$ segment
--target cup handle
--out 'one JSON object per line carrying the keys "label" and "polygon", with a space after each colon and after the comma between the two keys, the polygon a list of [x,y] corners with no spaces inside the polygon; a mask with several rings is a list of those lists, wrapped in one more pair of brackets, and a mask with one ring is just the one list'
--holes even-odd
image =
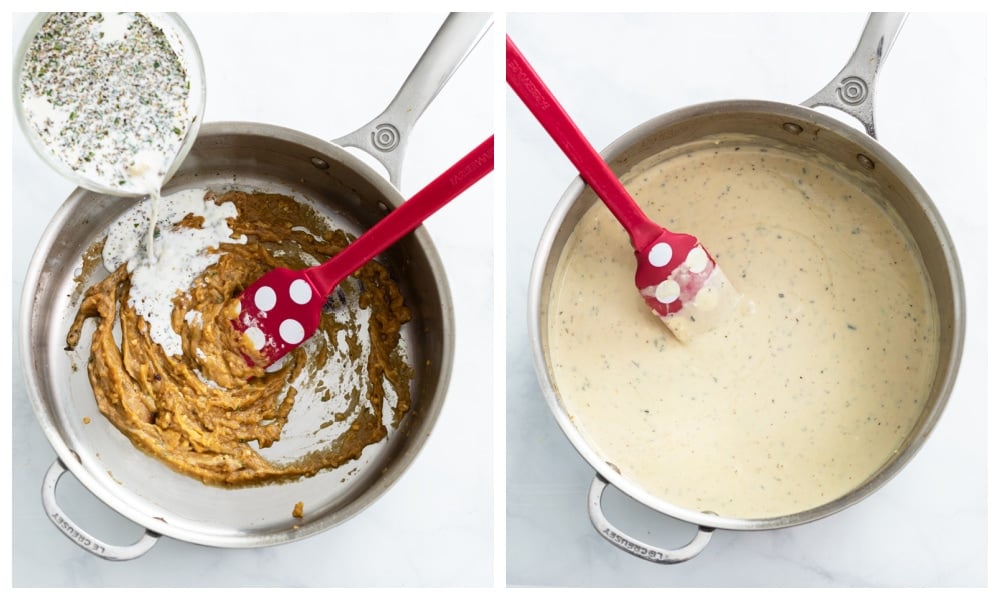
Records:
{"label": "cup handle", "polygon": [[602,509],[601,502],[604,491],[610,483],[599,474],[596,474],[590,487],[588,498],[590,520],[597,531],[606,539],[619,548],[637,557],[659,564],[674,564],[690,560],[699,554],[707,545],[715,529],[700,525],[695,536],[687,545],[674,549],[665,549],[648,544],[623,532],[609,522]]}
{"label": "cup handle", "polygon": [[114,561],[123,561],[137,558],[147,553],[160,538],[160,534],[146,530],[141,538],[129,546],[112,545],[101,541],[84,530],[66,515],[56,502],[56,488],[60,477],[68,471],[66,467],[58,457],[48,469],[43,481],[42,492],[42,502],[47,515],[66,537],[85,550],[103,559]]}
{"label": "cup handle", "polygon": [[401,187],[401,169],[404,151],[411,131],[419,118],[490,27],[492,23],[492,13],[450,13],[394,98],[382,113],[357,130],[334,140],[338,146],[359,148],[372,156],[387,169],[390,181],[397,189]]}
{"label": "cup handle", "polygon": [[876,138],[874,115],[874,100],[876,80],[898,33],[906,19],[906,13],[871,13],[853,55],[837,76],[818,92],[801,104],[807,107],[827,106],[838,109],[860,121],[871,138]]}

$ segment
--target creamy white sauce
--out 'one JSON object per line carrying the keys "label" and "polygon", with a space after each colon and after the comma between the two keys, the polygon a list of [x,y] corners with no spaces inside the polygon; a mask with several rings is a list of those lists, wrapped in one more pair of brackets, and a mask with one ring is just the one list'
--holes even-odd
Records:
{"label": "creamy white sauce", "polygon": [[[28,46],[17,87],[25,120],[49,156],[92,184],[138,196],[150,195],[153,216],[149,221],[154,224],[160,191],[171,165],[177,160],[186,135],[196,119],[198,107],[192,102],[185,50],[176,35],[170,36],[144,14],[111,12],[107,13],[54,13],[47,18]],[[152,226],[147,229],[147,261],[156,263]]]}
{"label": "creamy white sauce", "polygon": [[48,155],[88,182],[138,196],[158,190],[180,150],[200,107],[192,100],[186,52],[177,35],[170,35],[142,13],[52,13],[29,44],[16,87],[26,122]]}
{"label": "creamy white sauce", "polygon": [[48,128],[56,130],[62,129],[69,120],[72,111],[68,108],[52,104],[47,97],[41,96],[32,92],[27,92],[21,99],[24,112],[31,122],[39,129]]}
{"label": "creamy white sauce", "polygon": [[[186,293],[201,272],[218,261],[219,254],[207,251],[224,242],[246,243],[245,235],[235,240],[225,219],[237,216],[237,209],[231,201],[217,206],[213,201],[205,200],[206,189],[188,189],[163,197],[155,222],[156,235],[151,248],[158,258],[154,264],[147,259],[149,248],[144,242],[146,233],[154,230],[150,213],[154,206],[153,200],[140,201],[109,228],[102,256],[108,271],[114,271],[125,262],[131,275],[129,303],[149,325],[151,339],[162,346],[167,355],[182,355],[182,341],[172,326],[173,299],[180,293]],[[201,229],[174,226],[188,214],[204,217]],[[190,312],[184,316],[190,322],[201,319],[199,314]]]}
{"label": "creamy white sauce", "polygon": [[547,324],[550,371],[565,410],[591,447],[641,489],[673,505],[735,518],[764,518],[795,514],[837,499],[865,482],[898,451],[924,409],[937,364],[939,327],[925,272],[898,219],[867,196],[864,187],[833,166],[747,139],[698,145],[644,162],[626,176],[626,186],[653,219],[669,229],[695,233],[748,302],[715,329],[681,344],[646,307],[634,285],[635,256],[621,227],[600,202],[584,215],[565,246],[552,285]]}
{"label": "creamy white sauce", "polygon": [[103,12],[102,15],[103,20],[92,27],[92,31],[95,38],[101,45],[121,42],[125,37],[129,28],[134,20],[134,15],[130,13],[120,12]]}

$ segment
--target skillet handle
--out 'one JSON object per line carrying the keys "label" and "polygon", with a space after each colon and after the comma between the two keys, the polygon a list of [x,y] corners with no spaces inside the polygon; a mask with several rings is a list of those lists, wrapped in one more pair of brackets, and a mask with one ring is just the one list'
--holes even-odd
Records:
{"label": "skillet handle", "polygon": [[492,23],[492,13],[450,13],[394,98],[383,112],[361,128],[333,141],[337,145],[355,147],[365,151],[381,163],[388,171],[390,181],[397,189],[401,187],[401,169],[404,152],[410,132],[418,119],[485,34]]}
{"label": "skillet handle", "polygon": [[66,467],[58,457],[47,471],[43,481],[42,492],[42,502],[47,515],[66,537],[85,550],[103,559],[114,561],[123,561],[137,558],[148,552],[159,539],[160,535],[147,529],[141,538],[129,546],[121,546],[104,543],[82,529],[63,512],[56,502],[55,492],[57,484],[62,475],[68,471]]}
{"label": "skillet handle", "polygon": [[591,521],[596,530],[606,539],[624,551],[638,557],[657,564],[675,564],[695,558],[707,545],[715,528],[700,526],[695,536],[687,545],[674,549],[665,549],[647,544],[621,531],[611,524],[603,512],[601,505],[603,493],[610,483],[599,474],[596,474],[589,491],[588,497],[589,513]]}
{"label": "skillet handle", "polygon": [[896,37],[906,18],[906,13],[871,13],[853,55],[838,75],[816,94],[801,104],[807,107],[826,106],[835,108],[855,118],[863,124],[866,131],[872,138],[876,138],[874,118],[874,96],[876,80]]}

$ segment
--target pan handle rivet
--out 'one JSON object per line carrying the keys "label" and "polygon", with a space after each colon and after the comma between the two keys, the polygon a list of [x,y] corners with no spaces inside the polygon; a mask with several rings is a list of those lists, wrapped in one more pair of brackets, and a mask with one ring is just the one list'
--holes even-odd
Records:
{"label": "pan handle rivet", "polygon": [[330,165],[324,160],[317,157],[312,157],[310,160],[314,167],[325,170],[328,169]]}
{"label": "pan handle rivet", "polygon": [[803,132],[803,128],[795,123],[787,122],[782,125],[783,129],[792,134],[797,135]]}
{"label": "pan handle rivet", "polygon": [[865,168],[869,170],[874,170],[875,164],[869,157],[863,154],[858,154],[856,158],[861,165]]}

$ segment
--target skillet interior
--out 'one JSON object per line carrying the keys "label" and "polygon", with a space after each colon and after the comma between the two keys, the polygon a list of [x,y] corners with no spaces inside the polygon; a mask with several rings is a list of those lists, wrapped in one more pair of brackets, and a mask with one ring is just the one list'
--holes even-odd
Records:
{"label": "skillet interior", "polygon": [[[76,281],[81,255],[115,219],[132,205],[130,201],[78,189],[69,197],[48,227],[32,260],[22,303],[22,353],[32,359],[25,365],[35,411],[50,442],[76,477],[97,497],[128,518],[153,531],[185,541],[223,547],[245,547],[277,544],[314,534],[349,518],[379,497],[410,464],[431,431],[445,396],[453,354],[453,310],[442,266],[425,230],[420,227],[383,255],[415,316],[404,328],[404,342],[414,370],[411,411],[387,440],[367,448],[360,460],[306,479],[284,484],[233,490],[211,487],[177,473],[139,451],[98,413],[86,372],[87,342],[71,354],[64,350],[66,332],[77,309]],[[358,159],[330,143],[291,130],[252,123],[206,123],[180,170],[164,189],[164,195],[185,188],[238,189],[283,193],[302,198],[348,232],[359,233],[403,201],[396,189]],[[296,424],[290,419],[288,435],[303,435],[315,429],[316,423]],[[293,519],[290,511],[299,500],[305,504],[305,518]],[[102,268],[85,285],[104,277]]]}
{"label": "skillet interior", "polygon": [[[896,212],[905,223],[928,273],[941,327],[940,356],[934,382],[922,414],[896,456],[849,494],[808,511],[774,518],[746,519],[725,518],[675,506],[648,494],[622,476],[591,449],[575,427],[560,401],[548,357],[547,313],[552,281],[563,247],[582,215],[599,199],[577,178],[568,188],[547,224],[533,264],[529,297],[529,326],[537,371],[548,402],[564,432],[584,458],[605,478],[635,499],[659,511],[704,526],[732,529],[767,529],[804,523],[834,513],[862,499],[887,481],[907,463],[930,432],[943,409],[957,374],[964,334],[964,295],[956,251],[931,200],[910,173],[877,142],[840,122],[815,111],[798,106],[759,101],[728,101],[698,105],[674,111],[642,124],[615,141],[602,153],[619,177],[645,159],[676,147],[717,135],[755,135],[810,155],[821,155],[844,168],[845,175],[862,181],[874,197]],[[869,168],[858,155],[865,155],[874,168]]]}

